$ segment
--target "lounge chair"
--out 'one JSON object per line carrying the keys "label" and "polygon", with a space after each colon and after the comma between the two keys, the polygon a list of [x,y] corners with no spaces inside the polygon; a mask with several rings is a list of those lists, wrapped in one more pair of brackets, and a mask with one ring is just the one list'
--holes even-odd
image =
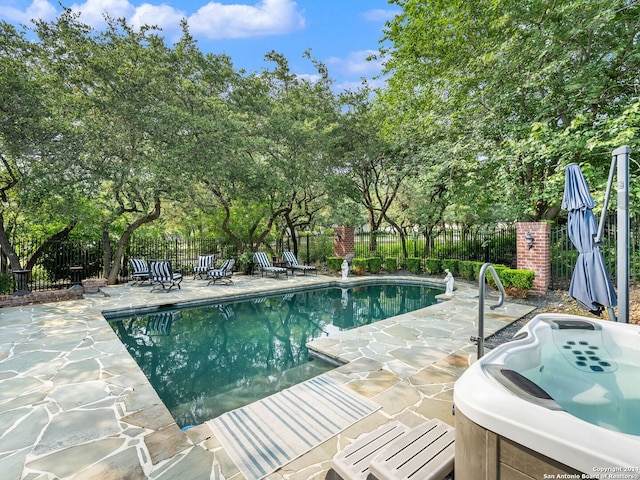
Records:
{"label": "lounge chair", "polygon": [[212,255],[199,255],[198,258],[198,265],[193,267],[193,272],[194,276],[193,279],[195,280],[197,275],[200,279],[204,278],[202,277],[207,275],[208,271],[213,268],[214,256]]}
{"label": "lounge chair", "polygon": [[219,268],[212,268],[208,270],[206,275],[209,280],[207,285],[214,284],[218,280],[222,283],[228,284],[232,284],[233,282],[231,278],[233,272],[233,268],[235,264],[235,258],[231,258],[225,260]]}
{"label": "lounge chair", "polygon": [[299,264],[298,260],[293,252],[283,252],[282,256],[284,261],[287,262],[287,266],[293,271],[297,270],[302,271],[305,276],[307,272],[312,271],[317,274],[317,269],[315,266],[305,265]]}
{"label": "lounge chair", "polygon": [[158,262],[150,262],[150,282],[152,285],[152,291],[159,286],[161,286],[163,290],[169,291],[176,285],[180,290],[180,283],[183,278],[182,274],[173,272],[171,264],[169,261],[160,261]]}
{"label": "lounge chair", "polygon": [[133,285],[141,284],[146,281],[149,281],[150,273],[149,267],[145,259],[138,258],[130,258],[129,260],[132,270],[130,275],[134,280]]}
{"label": "lounge chair", "polygon": [[265,252],[254,252],[253,257],[254,261],[258,266],[263,277],[265,273],[271,273],[276,277],[282,273],[287,274],[287,268],[281,267],[276,267],[272,265],[267,256]]}

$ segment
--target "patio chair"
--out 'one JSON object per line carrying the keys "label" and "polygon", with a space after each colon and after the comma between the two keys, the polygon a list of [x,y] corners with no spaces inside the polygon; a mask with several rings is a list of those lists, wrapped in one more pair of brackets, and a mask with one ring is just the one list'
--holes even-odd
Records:
{"label": "patio chair", "polygon": [[312,271],[317,274],[317,269],[315,266],[305,265],[299,264],[298,260],[293,252],[283,252],[282,256],[284,261],[287,263],[288,268],[292,269],[292,271],[298,270],[303,272],[305,276],[307,272]]}
{"label": "patio chair", "polygon": [[287,274],[287,268],[281,267],[276,267],[272,265],[267,256],[265,252],[254,252],[253,257],[255,262],[258,266],[262,277],[266,273],[271,273],[276,277],[282,273]]}
{"label": "patio chair", "polygon": [[163,290],[168,292],[176,285],[180,290],[180,284],[183,278],[182,274],[173,272],[171,264],[169,261],[160,261],[158,262],[150,262],[150,282],[152,285],[152,291],[158,287],[161,286]]}
{"label": "patio chair", "polygon": [[208,271],[213,268],[214,256],[212,255],[198,255],[198,265],[193,267],[193,272],[194,276],[193,279],[195,280],[197,275],[201,279],[207,275]]}
{"label": "patio chair", "polygon": [[225,260],[219,268],[213,268],[208,270],[206,275],[209,280],[207,285],[214,284],[218,280],[222,283],[229,284],[233,284],[231,277],[233,272],[233,268],[235,264],[235,258],[231,258]]}
{"label": "patio chair", "polygon": [[134,281],[131,286],[141,284],[148,280],[149,282],[150,272],[149,267],[145,259],[137,258],[130,258],[129,260],[132,270],[131,277],[133,277]]}

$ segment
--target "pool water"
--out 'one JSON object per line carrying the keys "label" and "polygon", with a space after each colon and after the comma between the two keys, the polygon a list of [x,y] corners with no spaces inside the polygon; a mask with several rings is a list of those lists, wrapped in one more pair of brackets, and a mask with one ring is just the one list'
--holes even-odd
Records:
{"label": "pool water", "polygon": [[341,330],[354,328],[434,304],[441,289],[412,285],[391,285],[387,284],[348,288],[324,288],[237,302],[158,311],[154,313],[110,320],[111,325],[181,427],[195,425],[299,383],[331,369],[332,365],[308,358],[307,342]]}

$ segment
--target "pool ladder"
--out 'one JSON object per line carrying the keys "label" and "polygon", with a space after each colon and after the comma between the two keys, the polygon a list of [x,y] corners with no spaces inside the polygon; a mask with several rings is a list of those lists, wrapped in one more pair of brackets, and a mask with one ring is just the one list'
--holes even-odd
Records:
{"label": "pool ladder", "polygon": [[492,310],[503,305],[505,297],[505,293],[504,288],[494,267],[491,263],[484,263],[480,270],[479,279],[479,297],[478,306],[479,310],[478,321],[478,336],[471,336],[470,340],[477,344],[477,359],[480,359],[484,354],[484,310],[486,281],[486,271],[489,270],[500,292],[500,298],[497,303],[488,307]]}

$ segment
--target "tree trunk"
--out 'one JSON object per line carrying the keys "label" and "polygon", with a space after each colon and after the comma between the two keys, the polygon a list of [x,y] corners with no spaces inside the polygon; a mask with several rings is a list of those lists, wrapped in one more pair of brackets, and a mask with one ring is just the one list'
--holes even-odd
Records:
{"label": "tree trunk", "polygon": [[145,224],[150,223],[156,220],[160,217],[161,209],[161,199],[156,197],[153,211],[131,223],[124,231],[118,242],[118,246],[116,250],[111,268],[107,276],[107,284],[112,285],[116,283],[121,266],[122,260],[127,243],[134,232],[140,227]]}

